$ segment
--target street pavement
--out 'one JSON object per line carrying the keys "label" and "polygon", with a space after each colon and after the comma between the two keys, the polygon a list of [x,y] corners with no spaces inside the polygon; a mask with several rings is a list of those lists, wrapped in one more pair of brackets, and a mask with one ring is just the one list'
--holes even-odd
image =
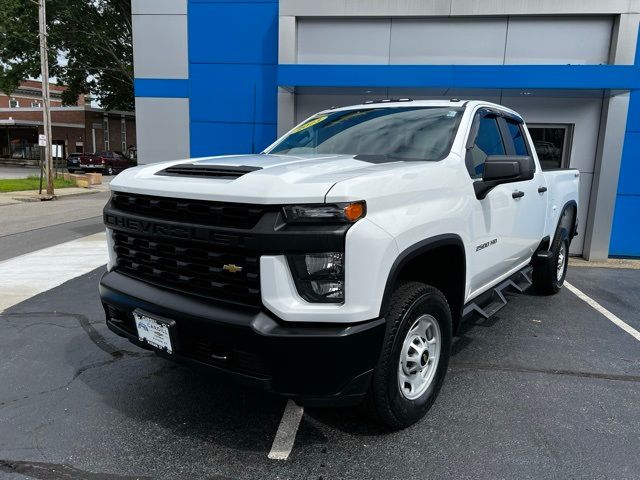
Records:
{"label": "street pavement", "polygon": [[96,233],[105,230],[102,221],[102,210],[109,197],[108,191],[87,195],[68,197],[64,197],[54,201],[44,202],[22,202],[9,205],[0,206],[0,261],[4,260],[33,251],[48,247]]}
{"label": "street pavement", "polygon": [[36,176],[40,174],[40,169],[32,167],[20,167],[0,166],[0,179],[9,179],[26,178],[30,176]]}
{"label": "street pavement", "polygon": [[[569,479],[640,479],[640,342],[566,288],[556,296],[512,295],[509,304],[491,319],[466,322],[454,341],[451,367],[440,395],[426,419],[401,432],[391,432],[371,422],[357,409],[306,408],[288,460],[271,460],[269,456],[284,413],[287,400],[237,385],[215,375],[174,363],[135,346],[107,330],[96,286],[105,268],[86,266],[74,279],[51,269],[46,286],[34,268],[34,295],[0,313],[0,478],[5,479],[239,479]],[[62,250],[101,228],[97,195],[68,199],[79,212],[69,223],[55,224],[28,209],[4,217],[0,206],[0,227],[12,233],[0,237],[0,253],[27,266],[41,264],[43,273],[59,256],[19,244],[40,241],[42,245],[55,241],[50,253]],[[568,282],[637,331],[640,327],[640,271],[581,267],[569,269]],[[20,228],[17,214],[24,217],[24,227]],[[7,292],[13,287],[7,283],[0,291]],[[54,208],[49,216],[63,215]],[[28,254],[16,259],[17,252]]]}

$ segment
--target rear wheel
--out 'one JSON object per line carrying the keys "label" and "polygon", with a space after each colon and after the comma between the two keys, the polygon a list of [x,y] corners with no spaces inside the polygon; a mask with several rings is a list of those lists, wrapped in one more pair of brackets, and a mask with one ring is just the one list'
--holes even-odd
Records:
{"label": "rear wheel", "polygon": [[557,293],[562,287],[566,277],[569,255],[569,241],[565,235],[561,235],[559,231],[550,250],[551,254],[550,260],[538,264],[534,264],[533,277],[533,283],[535,290],[539,293],[548,295]]}
{"label": "rear wheel", "polygon": [[107,166],[104,171],[105,171],[105,175],[110,176],[112,176],[114,174],[114,170],[112,166]]}
{"label": "rear wheel", "polygon": [[397,287],[392,296],[390,309],[387,315],[387,330],[380,358],[375,370],[366,402],[369,411],[378,420],[390,427],[396,429],[408,427],[422,418],[431,407],[437,396],[447,371],[452,335],[451,313],[446,299],[440,291],[433,287],[417,282],[403,282]]}

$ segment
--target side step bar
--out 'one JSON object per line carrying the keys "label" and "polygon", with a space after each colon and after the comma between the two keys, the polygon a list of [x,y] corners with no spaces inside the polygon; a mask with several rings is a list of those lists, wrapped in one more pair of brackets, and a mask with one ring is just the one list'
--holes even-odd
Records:
{"label": "side step bar", "polygon": [[462,319],[465,320],[476,314],[485,319],[488,319],[497,313],[500,309],[506,305],[508,301],[506,293],[524,293],[532,284],[531,274],[533,269],[531,266],[527,266],[499,284],[465,305],[463,312]]}

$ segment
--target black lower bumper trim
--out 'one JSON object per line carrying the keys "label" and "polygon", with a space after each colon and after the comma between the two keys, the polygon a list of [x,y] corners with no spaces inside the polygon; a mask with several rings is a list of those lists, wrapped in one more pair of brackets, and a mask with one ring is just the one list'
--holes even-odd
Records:
{"label": "black lower bumper trim", "polygon": [[171,333],[175,352],[163,355],[175,360],[199,365],[235,378],[242,383],[287,396],[307,405],[344,405],[357,403],[367,391],[371,374],[378,359],[385,331],[385,320],[381,318],[355,324],[341,325],[286,323],[261,310],[229,307],[156,287],[113,271],[105,274],[100,282],[100,295],[106,311],[108,328],[144,348],[151,348],[139,340],[133,316],[134,311],[144,311],[150,315],[173,320],[175,324]]}

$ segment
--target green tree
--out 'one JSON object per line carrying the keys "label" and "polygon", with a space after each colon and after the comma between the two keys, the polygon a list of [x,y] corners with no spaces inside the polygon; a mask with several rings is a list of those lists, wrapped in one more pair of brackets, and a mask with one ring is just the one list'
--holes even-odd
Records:
{"label": "green tree", "polygon": [[[56,77],[58,83],[69,86],[62,97],[65,104],[75,104],[78,94],[89,94],[99,101],[104,108],[111,109],[132,110],[134,106],[131,12],[131,0],[47,0],[47,18],[50,76]],[[38,6],[31,0],[0,0],[0,90],[9,93],[15,90],[23,79],[40,77],[40,65],[38,27]]]}

